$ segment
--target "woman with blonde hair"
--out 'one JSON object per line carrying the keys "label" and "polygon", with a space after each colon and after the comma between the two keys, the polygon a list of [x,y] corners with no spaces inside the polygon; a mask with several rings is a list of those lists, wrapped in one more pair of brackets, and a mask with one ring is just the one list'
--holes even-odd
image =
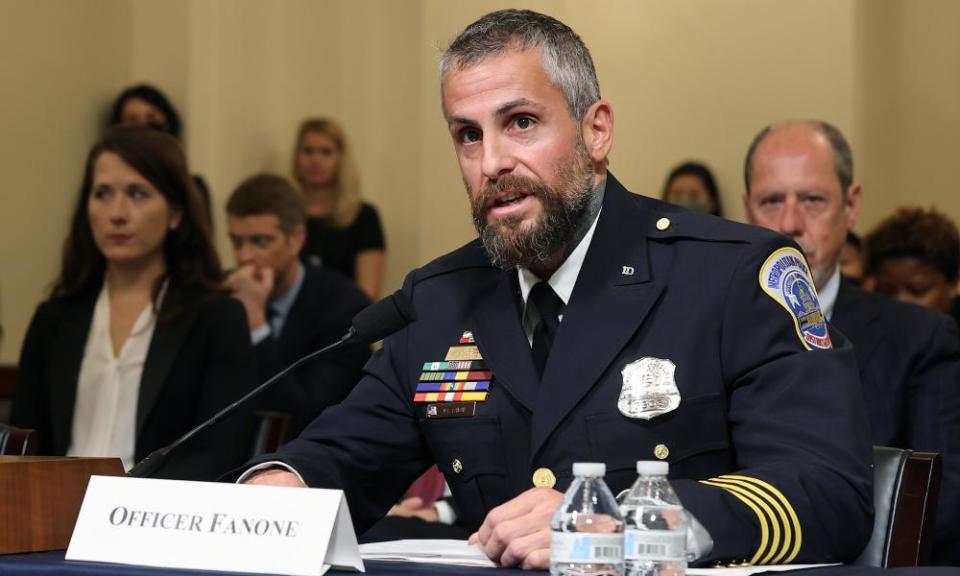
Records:
{"label": "woman with blonde hair", "polygon": [[299,128],[293,160],[293,174],[304,195],[307,215],[307,240],[301,254],[306,261],[335,269],[352,279],[373,300],[377,300],[381,293],[385,264],[385,243],[379,216],[375,208],[361,199],[358,174],[352,160],[344,131],[335,121],[325,118],[311,118],[304,121]]}

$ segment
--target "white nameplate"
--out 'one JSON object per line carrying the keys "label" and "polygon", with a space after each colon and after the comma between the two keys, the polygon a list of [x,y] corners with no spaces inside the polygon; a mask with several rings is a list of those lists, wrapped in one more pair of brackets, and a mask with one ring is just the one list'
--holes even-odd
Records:
{"label": "white nameplate", "polygon": [[348,507],[342,491],[330,490],[97,476],[90,480],[65,559],[172,568],[305,576],[320,576],[330,568],[364,570]]}

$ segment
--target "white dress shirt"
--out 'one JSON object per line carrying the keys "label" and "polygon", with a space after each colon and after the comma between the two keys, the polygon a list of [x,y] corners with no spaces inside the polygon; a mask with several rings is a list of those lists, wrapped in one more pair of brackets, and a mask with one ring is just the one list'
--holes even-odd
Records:
{"label": "white dress shirt", "polygon": [[832,317],[838,295],[840,284],[840,277],[841,275],[839,266],[838,265],[822,289],[818,289],[818,298],[821,310],[825,318],[829,321]]}
{"label": "white dress shirt", "polygon": [[129,470],[134,464],[136,418],[140,386],[144,365],[156,324],[156,315],[152,303],[147,305],[138,317],[118,356],[114,354],[110,330],[110,302],[108,289],[105,282],[96,303],[78,380],[68,456],[120,457],[125,469]]}

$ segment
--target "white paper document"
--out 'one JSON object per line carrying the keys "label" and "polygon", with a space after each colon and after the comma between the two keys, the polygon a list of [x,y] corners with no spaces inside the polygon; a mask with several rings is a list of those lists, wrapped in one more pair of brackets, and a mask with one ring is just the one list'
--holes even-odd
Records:
{"label": "white paper document", "polygon": [[366,544],[359,545],[361,557],[365,560],[400,561],[479,567],[493,567],[497,566],[478,547],[469,545],[466,540],[400,540]]}
{"label": "white paper document", "polygon": [[685,574],[695,576],[749,576],[753,574],[768,572],[783,572],[840,565],[836,563],[832,564],[801,564],[779,565],[770,565],[735,567],[705,568],[688,568]]}
{"label": "white paper document", "polygon": [[[493,567],[497,566],[478,547],[470,545],[464,540],[400,540],[359,545],[362,560],[387,561],[398,561],[480,567]],[[686,573],[693,576],[748,576],[762,572],[797,570],[835,565],[837,564],[755,566],[723,568],[689,568]]]}

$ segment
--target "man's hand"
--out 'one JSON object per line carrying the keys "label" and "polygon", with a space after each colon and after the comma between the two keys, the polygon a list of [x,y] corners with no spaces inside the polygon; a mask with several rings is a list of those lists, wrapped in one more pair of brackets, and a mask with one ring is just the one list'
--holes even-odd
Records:
{"label": "man's hand", "polygon": [[539,487],[528,490],[519,496],[491,510],[478,531],[470,536],[469,543],[479,545],[488,557],[504,567],[520,566],[528,570],[540,570],[549,568],[549,559],[551,534],[550,519],[563,498],[563,494],[550,488]]}
{"label": "man's hand", "polygon": [[249,264],[237,269],[230,274],[225,281],[225,285],[244,306],[251,331],[256,329],[266,324],[266,309],[269,298],[274,286],[274,271],[268,267],[259,267]]}
{"label": "man's hand", "polygon": [[438,522],[439,518],[435,505],[424,506],[423,501],[420,497],[405,498],[401,503],[394,506],[388,511],[387,516],[410,517],[417,517],[429,522]]}
{"label": "man's hand", "polygon": [[297,475],[285,470],[278,468],[270,468],[256,473],[243,481],[244,484],[257,485],[265,485],[302,488],[306,487],[304,483],[300,481]]}

